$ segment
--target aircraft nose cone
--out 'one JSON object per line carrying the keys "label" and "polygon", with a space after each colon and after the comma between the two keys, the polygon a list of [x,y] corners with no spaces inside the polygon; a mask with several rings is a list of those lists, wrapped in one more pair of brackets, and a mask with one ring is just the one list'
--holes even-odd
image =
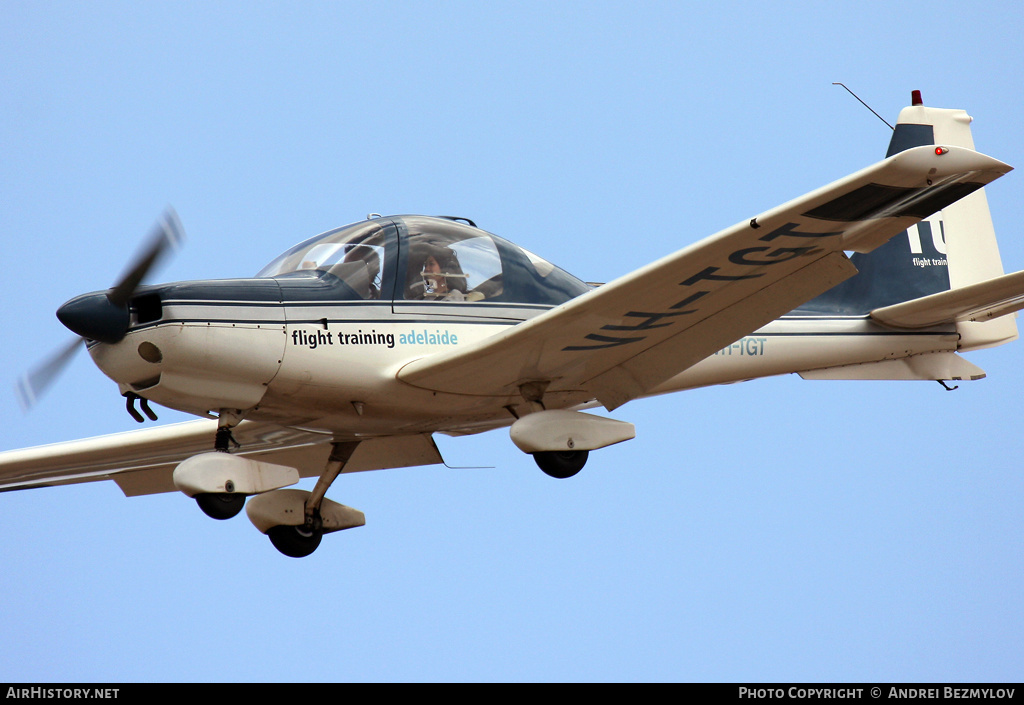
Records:
{"label": "aircraft nose cone", "polygon": [[130,324],[129,307],[112,303],[104,292],[95,292],[76,297],[67,302],[58,309],[57,318],[71,331],[85,338],[111,344],[116,343],[123,339],[127,332]]}

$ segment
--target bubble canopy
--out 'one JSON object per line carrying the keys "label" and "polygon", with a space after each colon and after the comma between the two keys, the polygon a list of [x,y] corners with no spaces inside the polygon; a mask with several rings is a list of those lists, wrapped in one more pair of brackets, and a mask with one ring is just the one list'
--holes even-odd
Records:
{"label": "bubble canopy", "polygon": [[547,261],[508,241],[468,224],[447,218],[420,216],[392,216],[374,218],[327,232],[298,244],[276,258],[255,276],[284,280],[318,278],[322,283],[339,282],[339,298],[373,300],[475,302],[558,305],[590,290],[588,285]]}

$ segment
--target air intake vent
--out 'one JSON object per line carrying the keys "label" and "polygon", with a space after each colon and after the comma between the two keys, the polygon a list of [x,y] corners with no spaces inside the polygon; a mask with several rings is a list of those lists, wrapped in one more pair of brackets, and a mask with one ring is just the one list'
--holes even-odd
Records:
{"label": "air intake vent", "polygon": [[134,297],[131,301],[131,305],[132,309],[136,315],[136,323],[141,324],[156,321],[162,317],[162,305],[159,294],[155,293],[149,293]]}

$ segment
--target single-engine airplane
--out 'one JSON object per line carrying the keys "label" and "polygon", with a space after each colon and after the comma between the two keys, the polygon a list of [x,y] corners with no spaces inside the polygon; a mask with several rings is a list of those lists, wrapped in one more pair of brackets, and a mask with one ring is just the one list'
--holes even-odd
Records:
{"label": "single-engine airplane", "polygon": [[[319,235],[287,250],[252,278],[142,285],[145,274],[181,232],[173,212],[163,216],[153,244],[114,288],[77,297],[59,307],[58,318],[83,340],[95,364],[117,384],[131,414],[141,422],[154,403],[210,419],[0,453],[0,490],[10,490],[112,479],[127,496],[181,490],[216,520],[233,517],[245,507],[250,520],[284,554],[298,558],[314,552],[324,534],[365,524],[363,513],[324,497],[340,473],[442,463],[431,434],[464,435],[510,425],[511,440],[550,476],[567,479],[583,467],[590,452],[634,437],[632,424],[584,412],[599,405],[610,411],[644,396],[787,373],[811,379],[972,380],[985,374],[958,354],[1016,339],[1015,312],[1024,306],[1024,270],[1004,276],[983,187],[1012,168],[975,151],[967,112],[925,107],[918,91],[901,113],[884,160],[769,211],[761,213],[607,284],[590,285],[523,249],[457,217],[378,216]],[[30,403],[81,340],[23,381],[20,393]],[[302,477],[319,477],[312,491],[288,488]]]}

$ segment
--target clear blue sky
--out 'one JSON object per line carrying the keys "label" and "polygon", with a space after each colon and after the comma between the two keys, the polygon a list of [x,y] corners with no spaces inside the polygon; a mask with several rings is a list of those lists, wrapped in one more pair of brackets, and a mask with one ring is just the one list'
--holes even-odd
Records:
{"label": "clear blue sky", "polygon": [[[614,414],[637,425],[636,440],[595,453],[584,472],[569,482],[549,479],[500,432],[439,442],[451,465],[486,469],[415,468],[343,477],[330,496],[367,513],[367,527],[329,537],[309,560],[284,559],[243,517],[215,524],[181,494],[126,499],[112,482],[0,495],[0,681],[443,680],[1020,681],[1024,624],[1024,474],[1021,470],[1024,342],[969,355],[990,377],[946,393],[935,383],[806,382],[792,376],[633,402]],[[889,130],[832,81],[843,81],[890,122],[918,88],[928,104],[969,110],[978,149],[1024,168],[1022,15],[1018,3],[959,3],[399,2],[0,2],[0,237],[3,259],[0,356],[10,381],[68,338],[52,312],[69,297],[111,285],[164,205],[176,206],[190,239],[159,279],[249,276],[294,242],[374,213],[462,214],[591,281],[604,281],[882,158]],[[3,450],[132,429],[117,389],[82,355],[32,415],[22,415],[10,390],[0,398]],[[1024,176],[1015,171],[988,190],[1006,271],[1024,268]]]}

